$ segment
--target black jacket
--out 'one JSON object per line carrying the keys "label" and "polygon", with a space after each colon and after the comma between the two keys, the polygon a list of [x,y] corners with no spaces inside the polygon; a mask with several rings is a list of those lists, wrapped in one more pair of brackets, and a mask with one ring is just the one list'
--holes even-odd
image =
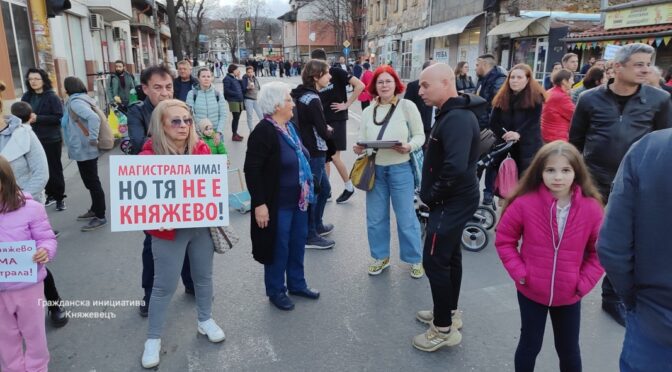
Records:
{"label": "black jacket", "polygon": [[[251,197],[251,204],[252,208],[250,230],[252,245],[252,253],[255,260],[263,264],[273,264],[273,259],[277,228],[278,204],[277,198],[280,180],[281,164],[280,144],[277,131],[271,123],[264,119],[258,123],[248,138],[247,149],[244,165],[245,178]],[[264,229],[259,228],[255,218],[255,208],[265,204],[269,212],[269,225]]]}
{"label": "black jacket", "polygon": [[517,96],[513,95],[510,104],[509,110],[505,111],[500,108],[493,108],[490,120],[490,127],[498,140],[502,137],[506,131],[505,130],[518,132],[520,135],[520,140],[512,146],[509,152],[511,156],[516,162],[520,175],[530,164],[537,151],[544,145],[541,137],[540,124],[541,115],[543,104],[538,105],[531,109],[523,109],[517,108]]}
{"label": "black jacket", "polygon": [[233,74],[227,74],[223,80],[224,96],[227,102],[243,102],[244,100],[242,81],[238,80]]}
{"label": "black jacket", "polygon": [[476,177],[476,165],[479,155],[480,132],[476,116],[472,110],[487,103],[481,98],[471,95],[462,95],[446,101],[437,114],[435,124],[431,132],[423,166],[420,196],[421,200],[431,207],[446,202],[461,202],[474,196],[478,197],[478,181]]}
{"label": "black jacket", "polygon": [[480,129],[488,128],[490,121],[490,115],[492,107],[492,102],[495,96],[499,91],[506,79],[506,75],[500,71],[499,66],[494,66],[487,74],[479,79],[476,88],[476,93],[487,101],[488,106],[484,113],[478,117]]}
{"label": "black jacket", "polygon": [[669,267],[672,257],[669,241],[672,230],[672,220],[669,213],[672,208],[672,173],[669,168],[672,163],[672,128],[649,134],[633,145],[623,159],[615,179],[604,221],[597,242],[597,250],[600,260],[616,292],[623,297],[627,307],[633,309],[635,316],[643,331],[668,348],[672,347],[672,278]]}
{"label": "black jacket", "polygon": [[672,105],[669,94],[660,89],[654,88],[647,85],[642,85],[636,94],[629,99],[622,113],[615,96],[607,86],[601,86],[584,92],[578,102],[572,119],[569,138],[571,143],[582,153],[600,192],[606,201],[609,195],[611,185],[621,161],[632,144],[651,131],[672,127]]}
{"label": "black jacket", "polygon": [[179,76],[173,80],[174,98],[186,102],[186,98],[188,93],[192,90],[194,86],[198,84],[198,80],[194,76],[190,76],[190,80],[187,82],[183,82]]}
{"label": "black jacket", "polygon": [[297,117],[293,118],[292,121],[297,124],[303,145],[309,152],[311,157],[325,156],[327,150],[318,150],[318,135],[322,140],[326,141],[330,136],[327,130],[327,124],[323,113],[323,109],[319,94],[316,89],[300,85],[291,92],[291,97],[295,100]]}
{"label": "black jacket", "polygon": [[433,107],[426,105],[419,95],[419,80],[414,80],[416,81],[409,82],[406,88],[406,92],[403,98],[410,100],[415,104],[419,111],[422,119],[425,134],[426,142],[428,141],[431,130],[432,115],[433,111]]}
{"label": "black jacket", "polygon": [[[38,118],[31,126],[40,141],[44,143],[52,143],[62,141],[61,128],[61,120],[63,116],[63,106],[62,101],[53,90],[42,92],[40,102],[34,107],[30,106]],[[31,104],[31,100],[38,94],[28,91],[22,96],[21,101]]]}
{"label": "black jacket", "polygon": [[458,92],[467,93],[474,93],[475,91],[475,86],[471,77],[472,76],[465,75],[467,76],[460,76],[456,75],[456,88]]}
{"label": "black jacket", "polygon": [[129,134],[131,145],[131,154],[136,155],[142,150],[142,147],[148,136],[151,116],[154,109],[154,107],[148,97],[145,100],[134,104],[129,107],[127,115]]}

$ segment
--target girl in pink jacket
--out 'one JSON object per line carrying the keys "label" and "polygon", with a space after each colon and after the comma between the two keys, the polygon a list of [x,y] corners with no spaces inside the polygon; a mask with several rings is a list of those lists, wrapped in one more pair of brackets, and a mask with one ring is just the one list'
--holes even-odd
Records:
{"label": "girl in pink jacket", "polygon": [[[37,282],[9,282],[8,279],[17,277],[12,272],[12,257],[3,252],[5,248],[0,248],[0,312],[0,369],[4,372],[47,371],[49,358],[45,328],[44,288],[43,281],[46,275],[45,264],[54,258],[56,251],[56,239],[48,220],[44,205],[33,200],[30,194],[22,192],[17,185],[10,164],[4,157],[0,156],[0,242],[5,243],[35,240],[37,249],[31,260],[37,264]],[[25,354],[22,348],[25,341]]]}
{"label": "girl in pink jacket", "polygon": [[600,195],[592,183],[588,170],[580,154],[574,146],[559,140],[545,145],[539,150],[504,209],[497,230],[495,246],[505,268],[516,284],[521,315],[521,335],[515,355],[515,372],[534,370],[536,357],[541,349],[548,312],[552,321],[556,349],[560,362],[560,371],[582,371],[579,344],[580,312],[580,300],[592,289],[603,274],[595,249],[595,244],[602,221],[603,211]]}

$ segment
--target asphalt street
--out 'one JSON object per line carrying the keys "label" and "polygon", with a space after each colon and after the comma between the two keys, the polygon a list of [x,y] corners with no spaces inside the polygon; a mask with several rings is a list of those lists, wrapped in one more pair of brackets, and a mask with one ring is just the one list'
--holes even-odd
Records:
{"label": "asphalt street", "polygon": [[[265,296],[262,266],[252,259],[249,233],[250,215],[231,210],[231,222],[243,238],[238,246],[224,255],[215,255],[213,317],[226,332],[226,342],[212,345],[205,337],[197,335],[195,303],[180,284],[173,298],[162,341],[161,365],[154,370],[176,372],[243,371],[512,371],[520,324],[515,288],[502,266],[492,243],[480,253],[463,252],[464,271],[460,308],[464,313],[463,341],[459,346],[428,353],[413,349],[411,338],[427,329],[415,319],[415,311],[432,307],[428,279],[411,279],[407,266],[399,261],[398,242],[393,222],[391,267],[375,278],[366,274],[369,258],[365,220],[365,193],[358,190],[347,204],[329,202],[324,219],[337,227],[331,236],[337,243],[334,249],[323,251],[307,250],[305,258],[306,277],[310,286],[320,290],[322,295],[318,301],[297,298],[295,311],[284,312],[273,307]],[[94,305],[94,301],[116,300],[133,301],[141,299],[141,255],[143,236],[141,232],[111,233],[109,227],[87,233],[80,232],[81,223],[75,218],[89,208],[90,198],[78,174],[76,164],[64,159],[68,210],[59,213],[49,206],[48,212],[54,228],[62,231],[57,258],[49,264],[63,299],[80,303],[67,309],[77,316],[103,312],[111,319],[74,318],[62,329],[47,328],[52,371],[75,372],[141,371],[140,361],[147,330],[147,319],[139,316],[136,306]],[[582,302],[581,342],[584,371],[617,371],[624,330],[600,310],[599,289],[594,289]],[[549,321],[542,351],[537,360],[537,371],[558,371],[558,365]],[[246,142],[231,142],[229,126],[226,143],[232,167],[243,167]],[[349,145],[355,142],[361,114],[359,103],[354,103],[348,124]],[[107,153],[99,159],[99,171],[105,190],[109,190],[108,157]],[[334,201],[344,187],[335,170],[331,175]],[[355,157],[350,150],[343,155],[346,165],[351,165]],[[248,136],[244,113],[240,121],[241,135]],[[237,178],[231,177],[228,187],[235,192],[238,187]],[[298,78],[283,79],[297,85]],[[262,84],[272,79],[262,77]]]}

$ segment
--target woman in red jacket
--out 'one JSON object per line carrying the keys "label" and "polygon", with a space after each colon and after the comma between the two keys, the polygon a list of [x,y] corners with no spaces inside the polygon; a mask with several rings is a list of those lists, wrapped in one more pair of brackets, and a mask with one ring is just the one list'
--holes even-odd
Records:
{"label": "woman in red jacket", "polygon": [[580,312],[580,299],[591,291],[604,272],[598,261],[595,245],[603,216],[603,209],[600,195],[592,183],[589,172],[577,149],[565,141],[555,141],[541,147],[504,209],[497,231],[495,246],[506,269],[516,285],[521,315],[521,334],[515,356],[515,372],[533,371],[537,355],[541,349],[547,316],[550,312],[561,372],[582,371],[579,344]]}
{"label": "woman in red jacket", "polygon": [[569,70],[563,69],[553,74],[551,78],[553,86],[548,92],[548,97],[542,111],[541,122],[541,132],[543,143],[548,143],[557,140],[568,141],[571,119],[575,109],[575,106],[569,94],[572,84],[572,74]]}
{"label": "woman in red jacket", "polygon": [[[180,229],[163,229],[148,231],[152,238],[152,250],[154,261],[154,280],[150,300],[148,338],[145,344],[141,365],[145,368],[152,368],[158,365],[161,346],[161,336],[171,298],[176,288],[186,251],[189,256],[198,314],[197,332],[206,335],[211,342],[222,342],[225,337],[224,333],[211,317],[213,288],[212,281],[212,272],[214,249],[212,240],[208,228],[184,228]],[[177,100],[167,100],[159,103],[154,110],[150,122],[150,132],[152,136],[144,145],[140,155],[209,155],[210,150],[207,144],[200,140],[195,130],[192,116],[188,106],[184,102]]]}

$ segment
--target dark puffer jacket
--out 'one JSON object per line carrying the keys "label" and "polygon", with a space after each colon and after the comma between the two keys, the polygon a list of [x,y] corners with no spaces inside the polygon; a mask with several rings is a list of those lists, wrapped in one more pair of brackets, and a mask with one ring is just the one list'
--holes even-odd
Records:
{"label": "dark puffer jacket", "polygon": [[32,109],[38,118],[31,126],[38,138],[43,143],[52,143],[62,141],[61,130],[61,119],[63,116],[63,105],[62,101],[52,89],[39,94],[32,92],[27,92],[22,96],[21,101],[31,104]]}
{"label": "dark puffer jacket", "polygon": [[490,116],[492,108],[492,101],[506,80],[506,75],[500,70],[498,66],[494,66],[486,75],[480,78],[476,86],[476,93],[487,102],[487,108],[478,116],[479,126],[482,129],[488,128],[490,120]]}
{"label": "dark puffer jacket", "polygon": [[641,86],[635,95],[629,99],[622,111],[614,95],[608,85],[595,88],[585,92],[578,103],[572,119],[569,140],[582,153],[601,194],[607,201],[612,183],[621,161],[632,144],[651,131],[672,127],[672,105],[669,94],[662,90],[645,85]]}

